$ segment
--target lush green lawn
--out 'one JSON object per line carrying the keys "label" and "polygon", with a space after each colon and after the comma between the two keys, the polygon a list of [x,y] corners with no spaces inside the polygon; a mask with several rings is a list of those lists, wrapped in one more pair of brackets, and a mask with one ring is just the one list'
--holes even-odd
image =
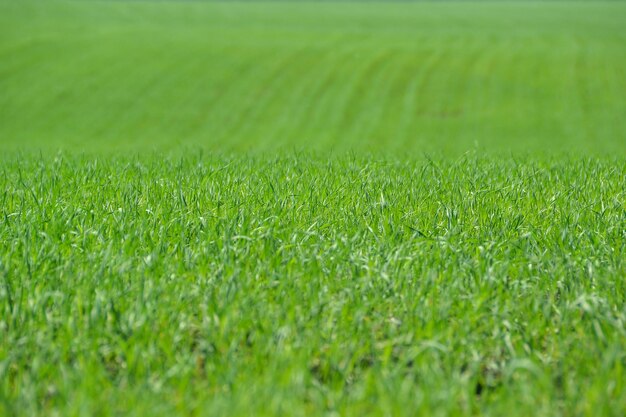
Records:
{"label": "lush green lawn", "polygon": [[626,76],[626,5],[621,3],[215,4],[196,2],[0,1],[0,416],[374,415],[621,416],[626,414]]}
{"label": "lush green lawn", "polygon": [[561,160],[546,162],[483,159],[472,154],[456,161],[395,162],[344,157],[326,161],[303,155],[272,159],[189,157],[182,159],[59,159],[53,162],[21,159],[5,164],[2,185],[0,344],[0,415],[30,415],[57,410],[62,415],[165,415],[195,413],[203,415],[303,415],[327,413],[405,415],[485,412],[497,415],[622,415],[626,409],[626,281],[625,167],[623,161]]}

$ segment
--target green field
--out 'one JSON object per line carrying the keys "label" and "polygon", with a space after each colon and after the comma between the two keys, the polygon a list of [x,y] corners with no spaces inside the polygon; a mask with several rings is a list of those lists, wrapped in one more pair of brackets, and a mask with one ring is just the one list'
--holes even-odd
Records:
{"label": "green field", "polygon": [[398,154],[431,152],[462,153],[467,150],[540,151],[556,149],[626,154],[626,3],[496,3],[260,3],[227,3],[135,1],[4,1],[0,3],[0,136],[3,148],[20,148],[26,144],[50,149],[127,150],[138,152],[198,145],[220,151],[299,149],[342,151],[357,149]]}
{"label": "green field", "polygon": [[0,416],[447,416],[451,415],[534,416],[624,416],[626,407],[626,2],[242,3],[183,1],[0,0]]}

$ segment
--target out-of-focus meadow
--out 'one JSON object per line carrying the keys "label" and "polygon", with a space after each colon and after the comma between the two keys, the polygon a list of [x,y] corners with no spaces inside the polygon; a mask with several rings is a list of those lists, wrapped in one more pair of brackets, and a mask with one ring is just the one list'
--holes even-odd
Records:
{"label": "out-of-focus meadow", "polygon": [[626,4],[616,2],[306,3],[229,3],[137,1],[0,1],[0,146],[5,149],[156,150],[195,146],[216,150],[272,150],[280,149],[361,150],[396,152],[462,152],[468,150],[580,151],[623,154],[626,149]]}

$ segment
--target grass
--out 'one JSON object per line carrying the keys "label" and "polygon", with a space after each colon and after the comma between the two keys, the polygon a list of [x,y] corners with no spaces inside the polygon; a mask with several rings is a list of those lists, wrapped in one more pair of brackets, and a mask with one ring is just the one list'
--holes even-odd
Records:
{"label": "grass", "polygon": [[2,148],[15,150],[27,145],[48,150],[78,149],[98,152],[164,150],[196,145],[219,151],[298,149],[344,152],[355,148],[399,154],[428,152],[461,154],[467,150],[539,152],[561,150],[604,154],[623,153],[626,139],[626,32],[626,4],[621,2],[405,3],[231,3],[127,1],[2,1],[0,7],[0,133]]}
{"label": "grass", "polygon": [[626,412],[626,159],[624,5],[620,3],[243,4],[190,2],[0,1],[0,416],[393,415],[623,416]]}
{"label": "grass", "polygon": [[346,158],[327,161],[297,156],[285,159],[214,159],[210,158],[85,160],[60,158],[52,162],[20,160],[5,165],[2,230],[2,389],[4,414],[34,415],[54,409],[62,415],[271,414],[357,414],[472,413],[526,415],[621,415],[626,408],[625,363],[626,226],[624,164],[584,160],[543,163],[483,160],[472,155],[457,161],[399,163]]}

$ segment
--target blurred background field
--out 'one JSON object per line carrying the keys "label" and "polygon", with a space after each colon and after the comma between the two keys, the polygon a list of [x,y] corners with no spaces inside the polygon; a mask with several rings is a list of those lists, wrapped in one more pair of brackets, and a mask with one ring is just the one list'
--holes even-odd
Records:
{"label": "blurred background field", "polygon": [[429,152],[460,153],[468,150],[548,152],[555,151],[625,155],[626,146],[626,4],[619,2],[261,3],[213,3],[189,1],[0,1],[0,150],[78,150],[82,152],[157,151],[197,147],[221,151],[292,150],[384,152],[398,154]]}

